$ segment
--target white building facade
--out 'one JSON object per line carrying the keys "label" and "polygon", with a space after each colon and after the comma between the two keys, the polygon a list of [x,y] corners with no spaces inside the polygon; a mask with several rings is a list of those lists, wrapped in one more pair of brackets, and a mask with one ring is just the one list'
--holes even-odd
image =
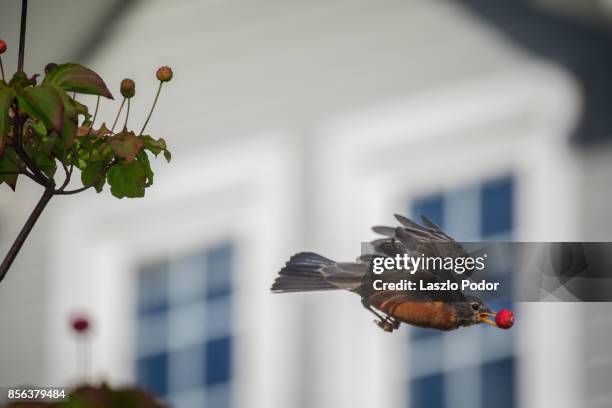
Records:
{"label": "white building facade", "polygon": [[[584,305],[548,303],[514,304],[519,323],[509,332],[465,329],[443,336],[422,335],[405,328],[391,335],[375,327],[355,296],[348,293],[273,295],[268,290],[280,266],[296,251],[312,250],[341,261],[358,257],[360,242],[372,239],[371,225],[392,223],[392,213],[429,212],[460,240],[506,238],[519,241],[610,240],[609,220],[611,153],[608,147],[579,150],[569,142],[583,109],[581,89],[570,73],[517,47],[498,30],[454,2],[409,1],[299,2],[162,2],[137,2],[113,24],[112,35],[97,47],[87,63],[113,85],[128,76],[138,83],[131,121],[144,117],[155,90],[154,73],[158,65],[172,65],[176,76],[165,88],[149,131],[166,139],[174,155],[171,164],[155,161],[156,180],[144,199],[122,201],[92,192],[53,201],[0,291],[0,304],[23,314],[3,317],[5,351],[0,354],[0,386],[16,383],[74,384],[82,378],[75,363],[75,341],[65,322],[76,311],[85,311],[93,318],[91,380],[120,384],[144,383],[178,407],[413,407],[605,407],[612,400],[604,384],[592,389],[589,380],[608,373],[611,350],[602,343],[591,344],[590,332],[609,339],[611,323],[603,312],[584,320]],[[37,193],[30,188],[15,198],[2,198],[3,223],[15,230]],[[497,374],[512,391],[493,400]],[[116,107],[106,106],[100,115],[108,120]]]}

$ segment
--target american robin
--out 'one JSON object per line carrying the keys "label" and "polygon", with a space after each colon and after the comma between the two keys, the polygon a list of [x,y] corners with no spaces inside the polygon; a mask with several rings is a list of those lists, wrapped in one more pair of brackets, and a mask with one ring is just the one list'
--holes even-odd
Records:
{"label": "american robin", "polygon": [[[499,327],[490,317],[497,315],[478,297],[465,294],[460,290],[429,291],[409,290],[405,288],[396,290],[388,289],[389,284],[382,290],[375,290],[373,282],[382,275],[375,275],[372,268],[373,260],[378,257],[388,258],[406,254],[427,257],[456,258],[469,256],[464,248],[432,221],[423,215],[421,225],[401,215],[394,215],[402,226],[394,227],[372,227],[373,231],[385,237],[371,242],[372,251],[359,257],[356,262],[337,262],[312,252],[302,252],[293,256],[280,271],[271,289],[275,293],[314,291],[345,289],[357,294],[361,297],[362,305],[377,317],[376,324],[384,330],[390,332],[398,328],[403,323],[421,327],[448,330],[484,323]],[[420,281],[428,283],[438,283],[459,282],[457,275],[451,271],[435,268],[426,268],[417,265],[412,273],[390,270],[383,274],[385,283],[396,283],[402,280]]]}

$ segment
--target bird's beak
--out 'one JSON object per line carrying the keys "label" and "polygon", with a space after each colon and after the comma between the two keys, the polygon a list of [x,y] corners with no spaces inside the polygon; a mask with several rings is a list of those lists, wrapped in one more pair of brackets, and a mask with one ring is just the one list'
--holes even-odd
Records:
{"label": "bird's beak", "polygon": [[481,314],[480,312],[479,320],[480,322],[488,324],[494,327],[498,327],[498,325],[492,320],[487,317],[491,316],[495,316],[496,314],[497,313],[489,312],[482,312]]}

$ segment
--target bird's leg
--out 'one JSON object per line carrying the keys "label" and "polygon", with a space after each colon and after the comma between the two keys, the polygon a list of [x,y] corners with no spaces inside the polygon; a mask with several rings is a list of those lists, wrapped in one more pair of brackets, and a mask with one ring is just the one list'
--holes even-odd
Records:
{"label": "bird's leg", "polygon": [[391,332],[399,327],[399,322],[396,321],[391,317],[387,315],[382,315],[375,311],[371,306],[367,306],[366,309],[373,313],[379,320],[374,321],[380,328],[387,332]]}
{"label": "bird's leg", "polygon": [[380,328],[387,332],[392,332],[393,330],[398,328],[400,323],[393,318],[388,315],[382,315],[372,308],[368,300],[364,297],[362,297],[362,305],[379,319],[374,321]]}
{"label": "bird's leg", "polygon": [[375,315],[379,320],[374,320],[374,324],[375,323],[384,330],[387,331],[385,328],[387,317],[383,316],[377,312],[370,306],[368,305],[369,306],[365,306],[365,308]]}
{"label": "bird's leg", "polygon": [[383,320],[382,324],[383,324],[382,328],[387,331],[391,331],[399,329],[401,322],[399,322],[396,318],[389,315],[387,315]]}

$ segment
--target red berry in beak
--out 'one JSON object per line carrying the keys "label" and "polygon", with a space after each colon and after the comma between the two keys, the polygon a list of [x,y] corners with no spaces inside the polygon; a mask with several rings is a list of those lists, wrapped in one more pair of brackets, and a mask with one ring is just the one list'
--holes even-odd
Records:
{"label": "red berry in beak", "polygon": [[83,334],[84,333],[88,330],[89,326],[89,322],[86,318],[81,317],[73,319],[72,323],[72,327],[75,332],[79,334]]}
{"label": "red berry in beak", "polygon": [[514,315],[512,311],[507,309],[502,309],[504,310],[501,310],[496,314],[495,321],[498,326],[499,327],[503,329],[508,329],[512,327],[514,323]]}

